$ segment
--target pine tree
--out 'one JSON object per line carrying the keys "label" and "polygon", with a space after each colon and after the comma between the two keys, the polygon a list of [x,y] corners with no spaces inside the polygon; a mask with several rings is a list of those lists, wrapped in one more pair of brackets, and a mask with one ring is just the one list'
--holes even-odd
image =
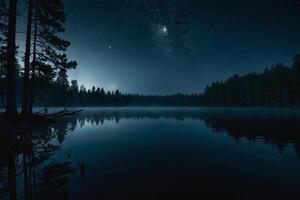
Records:
{"label": "pine tree", "polygon": [[299,105],[300,105],[300,55],[296,55],[294,58],[293,66],[292,67],[293,83],[294,102],[294,104]]}
{"label": "pine tree", "polygon": [[16,26],[17,10],[17,6],[18,0],[10,0],[9,11],[8,29],[7,42],[7,75],[6,79],[7,79],[6,100],[6,107],[5,111],[8,116],[12,116],[13,117],[17,115],[16,96],[16,73],[17,69],[16,58]]}
{"label": "pine tree", "polygon": [[71,83],[70,90],[75,93],[78,93],[79,89],[77,80],[72,80]]}
{"label": "pine tree", "polygon": [[[36,75],[41,76],[48,77],[49,80],[53,80],[56,74],[61,73],[69,69],[75,68],[77,65],[76,61],[68,61],[67,56],[65,52],[70,45],[70,42],[63,39],[56,35],[65,31],[63,25],[65,21],[64,7],[62,0],[38,0],[34,6],[35,13],[35,17],[34,21],[35,25],[33,55],[31,84],[31,93],[34,94],[35,83]],[[33,94],[31,99],[30,97],[30,104],[29,109],[32,110],[33,103],[34,99]]]}
{"label": "pine tree", "polygon": [[29,76],[30,66],[31,43],[32,28],[33,8],[34,0],[28,0],[27,28],[26,37],[26,42],[25,46],[26,46],[25,52],[24,67],[23,86],[22,101],[22,107],[21,114],[25,115],[29,114],[30,91],[30,80]]}

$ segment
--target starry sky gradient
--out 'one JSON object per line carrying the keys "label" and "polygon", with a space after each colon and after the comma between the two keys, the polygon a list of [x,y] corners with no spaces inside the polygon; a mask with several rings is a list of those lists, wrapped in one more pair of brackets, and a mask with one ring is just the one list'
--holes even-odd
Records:
{"label": "starry sky gradient", "polygon": [[119,89],[124,92],[148,94],[163,94],[179,92],[189,93],[194,92],[202,92],[206,85],[215,80],[224,80],[236,73],[241,74],[254,71],[261,71],[265,68],[280,61],[286,64],[290,64],[294,55],[300,52],[300,2],[296,0],[230,0],[224,1],[208,0],[86,0],[65,0],[65,4],[67,19],[64,37],[71,41],[72,45],[68,52],[70,58],[78,60],[78,69],[69,72],[70,79],[77,79],[80,85],[82,84],[89,88],[93,85],[103,87],[108,90]]}

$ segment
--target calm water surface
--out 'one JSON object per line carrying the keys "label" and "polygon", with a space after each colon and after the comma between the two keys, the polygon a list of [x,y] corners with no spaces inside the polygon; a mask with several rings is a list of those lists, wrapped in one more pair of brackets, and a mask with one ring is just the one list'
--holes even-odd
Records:
{"label": "calm water surface", "polygon": [[[295,109],[255,108],[86,108],[84,113],[78,116],[65,118],[52,124],[41,124],[34,127],[29,127],[6,129],[1,130],[0,169],[0,199],[6,199],[15,195],[20,199],[89,199],[225,199],[300,199],[300,110]],[[15,136],[7,137],[7,132]]]}

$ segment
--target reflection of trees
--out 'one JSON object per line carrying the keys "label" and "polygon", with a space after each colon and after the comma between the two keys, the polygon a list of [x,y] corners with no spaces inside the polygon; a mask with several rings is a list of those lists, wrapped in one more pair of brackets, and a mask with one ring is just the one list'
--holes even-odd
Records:
{"label": "reflection of trees", "polygon": [[256,141],[259,137],[259,139],[263,139],[266,143],[275,144],[281,152],[287,144],[294,144],[296,151],[300,156],[300,135],[298,134],[300,131],[300,116],[298,112],[289,111],[283,112],[274,110],[271,112],[258,112],[260,111],[252,112],[224,112],[207,112],[204,117],[205,122],[207,126],[211,128],[217,132],[226,131],[232,138],[238,139],[242,137],[246,138],[250,141]]}
{"label": "reflection of trees", "polygon": [[255,141],[257,138],[264,139],[265,143],[270,143],[275,145],[282,151],[286,145],[290,143],[294,144],[295,148],[300,156],[300,134],[296,134],[300,132],[300,115],[299,111],[290,109],[243,109],[217,108],[215,109],[205,109],[201,110],[193,109],[167,109],[163,110],[159,109],[155,110],[122,109],[116,110],[104,110],[100,112],[86,112],[82,115],[78,117],[81,126],[84,126],[85,122],[95,125],[104,124],[105,121],[114,121],[118,123],[123,119],[131,119],[135,120],[148,119],[173,119],[182,121],[186,119],[197,120],[204,120],[207,127],[211,128],[216,132],[221,132],[226,131],[233,139],[246,138],[251,141]]}
{"label": "reflection of trees", "polygon": [[56,199],[68,199],[68,184],[70,180],[69,176],[73,171],[72,166],[71,168],[70,162],[63,162],[65,163],[61,163],[49,164],[48,166],[44,167],[40,175],[40,179],[39,186],[40,189],[39,196],[42,199],[47,199],[51,200]]}
{"label": "reflection of trees", "polygon": [[[4,123],[0,128],[0,199],[8,198],[8,192],[11,199],[16,199],[18,195],[22,199],[68,199],[68,186],[73,169],[72,164],[69,159],[59,162],[48,162],[49,158],[58,150],[59,146],[64,140],[66,134],[73,131],[78,127],[84,127],[87,123],[95,125],[101,125],[108,121],[113,121],[117,123],[124,119],[128,120],[155,119],[195,120],[204,121],[206,126],[217,132],[225,132],[234,139],[246,138],[252,141],[263,138],[265,142],[275,145],[281,150],[289,143],[294,144],[296,151],[300,156],[300,123],[300,112],[293,110],[263,110],[259,109],[250,111],[247,109],[231,109],[205,109],[201,110],[191,109],[176,109],[138,110],[130,109],[106,110],[99,112],[86,112],[77,116],[61,119],[55,123],[30,126],[30,125],[15,126]],[[85,165],[82,161],[76,158],[82,176],[84,176]],[[57,140],[59,144],[53,141]]]}
{"label": "reflection of trees", "polygon": [[[68,175],[72,172],[70,162],[52,163],[50,164],[46,162],[55,152],[59,147],[58,145],[54,144],[54,139],[57,139],[62,142],[66,133],[72,130],[77,126],[73,121],[68,120],[66,121],[61,121],[57,123],[37,125],[24,124],[20,125],[10,125],[8,124],[0,128],[1,135],[0,136],[0,184],[1,188],[0,193],[0,198],[7,198],[7,192],[10,199],[15,199],[18,197],[22,199],[67,199],[65,192],[67,190],[68,180]],[[22,181],[17,183],[17,179]],[[51,187],[49,187],[51,182]]]}
{"label": "reflection of trees", "polygon": [[186,111],[188,110],[167,110],[163,111],[157,110],[134,110],[128,109],[130,110],[106,110],[99,112],[86,112],[82,115],[78,116],[78,119],[81,125],[82,126],[83,126],[85,122],[90,123],[94,125],[104,124],[105,121],[114,121],[118,123],[123,119],[141,120],[144,119],[157,119],[155,120],[164,119],[174,119],[182,121],[186,119],[201,119],[202,113],[198,111],[194,110]]}
{"label": "reflection of trees", "polygon": [[4,199],[5,195],[7,192],[6,188],[5,188],[7,177],[7,170],[5,168],[5,162],[2,160],[0,160],[0,199]]}

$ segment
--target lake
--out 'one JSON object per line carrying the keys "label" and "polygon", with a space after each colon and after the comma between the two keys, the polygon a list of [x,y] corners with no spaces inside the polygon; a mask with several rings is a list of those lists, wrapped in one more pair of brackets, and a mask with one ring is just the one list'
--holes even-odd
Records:
{"label": "lake", "polygon": [[9,195],[23,199],[82,199],[228,199],[300,199],[300,110],[287,108],[128,108],[86,108],[81,115],[64,118],[54,123],[37,125],[33,127],[27,126],[1,130],[0,169],[0,199],[8,199]]}

